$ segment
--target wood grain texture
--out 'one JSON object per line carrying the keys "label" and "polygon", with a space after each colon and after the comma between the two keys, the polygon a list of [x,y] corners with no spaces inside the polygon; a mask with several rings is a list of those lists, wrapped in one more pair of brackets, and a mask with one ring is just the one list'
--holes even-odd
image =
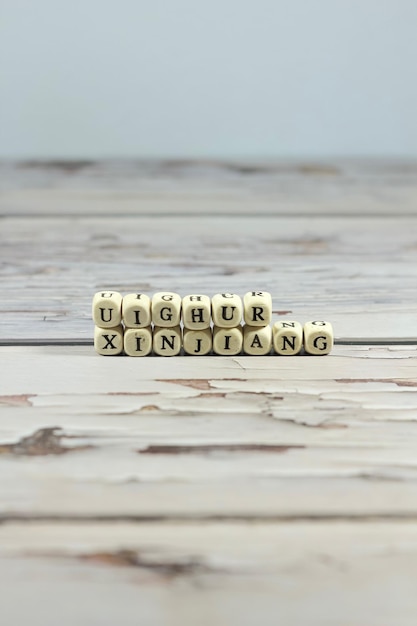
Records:
{"label": "wood grain texture", "polygon": [[[132,162],[56,162],[0,163],[0,537],[1,613],[6,624],[103,626],[124,625],[165,626],[283,624],[287,626],[414,626],[417,607],[413,581],[417,564],[417,229],[417,168],[415,163],[362,162],[304,163]],[[172,290],[180,293],[234,291],[242,295],[252,287],[273,292],[273,320],[326,318],[333,323],[338,343],[328,357],[261,357],[99,357],[87,342],[92,342],[91,298],[94,291],[109,287],[123,292]]]}
{"label": "wood grain texture", "polygon": [[172,218],[51,218],[3,219],[0,237],[0,273],[3,297],[0,302],[0,340],[49,338],[92,339],[91,298],[97,290],[110,288],[126,293],[140,291],[150,294],[168,289],[184,295],[198,291],[211,295],[223,290],[244,294],[249,289],[265,289],[273,295],[273,321],[290,317],[303,322],[324,318],[333,322],[336,338],[351,341],[417,340],[417,310],[415,292],[417,281],[417,224],[412,217],[397,221],[385,218],[360,219],[254,217],[248,218]]}

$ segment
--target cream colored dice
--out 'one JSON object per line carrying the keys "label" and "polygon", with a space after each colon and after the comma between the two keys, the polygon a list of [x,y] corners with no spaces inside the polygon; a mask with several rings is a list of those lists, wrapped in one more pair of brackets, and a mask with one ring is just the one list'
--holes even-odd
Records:
{"label": "cream colored dice", "polygon": [[304,348],[307,353],[313,355],[325,355],[331,352],[334,341],[332,325],[328,322],[322,321],[312,321],[304,324]]}
{"label": "cream colored dice", "polygon": [[151,302],[148,295],[139,293],[132,293],[123,297],[122,304],[122,316],[124,324],[126,328],[146,328],[150,326],[151,322]]}
{"label": "cream colored dice", "polygon": [[152,334],[152,330],[150,326],[145,328],[131,329],[126,329],[124,333],[124,352],[129,356],[137,357],[146,356],[152,351],[152,343],[153,339]]}
{"label": "cream colored dice", "polygon": [[170,328],[158,327],[154,327],[153,334],[153,350],[155,354],[162,356],[175,356],[180,353],[182,345],[181,334],[181,330],[180,326]]}
{"label": "cream colored dice", "polygon": [[258,326],[262,327],[270,324],[272,316],[272,298],[270,293],[261,291],[252,291],[246,293],[243,300],[244,312],[244,320],[247,325],[252,326]]}
{"label": "cream colored dice", "polygon": [[266,355],[270,353],[272,344],[272,331],[270,325],[261,327],[245,325],[243,328],[243,350],[245,354],[252,355]]}
{"label": "cream colored dice", "polygon": [[180,324],[181,314],[181,298],[179,294],[170,292],[161,292],[154,294],[151,304],[152,321],[155,326],[166,328],[176,327]]}
{"label": "cream colored dice", "polygon": [[207,355],[211,352],[213,343],[212,338],[212,332],[210,328],[206,328],[208,329],[198,330],[184,329],[183,336],[183,344],[184,352],[190,355],[199,356]]}
{"label": "cream colored dice", "polygon": [[213,351],[219,355],[227,355],[231,356],[239,354],[242,350],[243,340],[242,326],[238,326],[233,328],[222,328],[215,326],[213,329]]}
{"label": "cream colored dice", "polygon": [[182,316],[184,327],[193,330],[202,330],[210,328],[211,314],[211,299],[206,295],[187,295],[182,300]]}
{"label": "cream colored dice", "polygon": [[211,302],[212,306],[212,317],[214,326],[222,328],[229,328],[236,327],[241,324],[243,311],[242,300],[237,294],[221,293],[214,295]]}
{"label": "cream colored dice", "polygon": [[95,325],[94,336],[94,348],[98,354],[108,356],[115,356],[122,353],[124,340],[123,333],[124,335],[123,327],[120,325],[113,328],[101,328]]}
{"label": "cream colored dice", "polygon": [[290,356],[299,354],[303,346],[303,329],[301,324],[296,321],[287,321],[283,320],[275,323],[273,327],[273,342],[274,350],[277,354]]}
{"label": "cream colored dice", "polygon": [[95,325],[102,328],[113,328],[118,326],[121,322],[122,316],[121,317],[122,297],[120,293],[113,291],[101,291],[103,292],[98,292],[94,295],[92,305],[92,316]]}

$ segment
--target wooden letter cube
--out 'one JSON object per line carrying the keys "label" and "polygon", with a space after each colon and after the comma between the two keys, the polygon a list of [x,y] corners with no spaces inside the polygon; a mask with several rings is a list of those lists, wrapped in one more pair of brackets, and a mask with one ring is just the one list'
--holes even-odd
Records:
{"label": "wooden letter cube", "polygon": [[202,330],[210,328],[211,314],[211,299],[206,295],[188,295],[183,298],[182,303],[182,315],[184,327],[193,330]]}
{"label": "wooden letter cube", "polygon": [[94,338],[94,347],[97,353],[106,356],[113,356],[121,354],[123,350],[123,327],[120,325],[113,328],[101,328],[95,325]]}
{"label": "wooden letter cube", "polygon": [[162,356],[175,356],[179,354],[182,346],[181,335],[181,329],[179,325],[175,327],[168,328],[162,327],[154,327],[153,336],[153,350],[155,354]]}
{"label": "wooden letter cube", "polygon": [[313,321],[305,324],[304,327],[304,348],[307,353],[313,355],[324,355],[330,353],[334,342],[332,325],[328,322],[322,321]]}
{"label": "wooden letter cube", "polygon": [[183,344],[184,352],[191,355],[199,356],[206,355],[212,351],[212,332],[210,328],[201,330],[196,330],[184,329],[183,338]]}
{"label": "wooden letter cube", "polygon": [[274,350],[277,354],[287,356],[299,354],[303,345],[303,329],[300,323],[296,321],[277,321],[273,327],[273,342]]}
{"label": "wooden letter cube", "polygon": [[270,353],[272,344],[272,331],[270,326],[258,327],[245,325],[243,328],[243,350],[245,354],[252,355],[266,355]]}
{"label": "wooden letter cube", "polygon": [[233,328],[223,328],[214,326],[213,331],[213,351],[219,355],[229,355],[231,356],[239,354],[242,350],[243,338],[242,327],[238,326]]}
{"label": "wooden letter cube", "polygon": [[216,294],[212,299],[212,317],[214,325],[220,328],[229,328],[236,327],[241,324],[243,310],[242,301],[238,295],[226,293],[221,294]]}
{"label": "wooden letter cube", "polygon": [[122,302],[122,317],[126,328],[146,328],[150,326],[151,322],[151,302],[149,297],[145,294],[136,294],[132,293],[125,296]]}
{"label": "wooden letter cube", "polygon": [[181,314],[181,298],[178,294],[170,292],[161,292],[154,294],[151,305],[152,321],[155,326],[166,328],[176,327],[180,324]]}
{"label": "wooden letter cube", "polygon": [[272,316],[272,298],[270,292],[256,291],[245,293],[244,300],[244,319],[246,324],[250,326],[266,326],[270,324]]}
{"label": "wooden letter cube", "polygon": [[126,329],[124,335],[124,352],[129,356],[137,357],[148,355],[152,350],[152,330],[150,326],[145,328],[131,329]]}
{"label": "wooden letter cube", "polygon": [[94,295],[92,305],[92,316],[95,325],[102,328],[113,328],[118,326],[121,322],[121,314],[122,298],[121,293],[109,291],[102,291],[104,292],[99,292]]}

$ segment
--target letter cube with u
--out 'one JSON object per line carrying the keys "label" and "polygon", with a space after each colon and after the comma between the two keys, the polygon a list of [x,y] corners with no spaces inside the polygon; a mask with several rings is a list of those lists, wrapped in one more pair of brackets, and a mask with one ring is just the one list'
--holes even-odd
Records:
{"label": "letter cube with u", "polygon": [[121,293],[109,291],[102,291],[104,292],[99,292],[94,295],[92,305],[92,316],[95,325],[101,328],[112,328],[116,327],[121,323],[122,315],[121,311],[122,305],[122,298]]}
{"label": "letter cube with u", "polygon": [[243,308],[241,299],[237,294],[223,293],[219,293],[212,297],[212,317],[214,326],[221,328],[230,328],[237,327],[242,321]]}

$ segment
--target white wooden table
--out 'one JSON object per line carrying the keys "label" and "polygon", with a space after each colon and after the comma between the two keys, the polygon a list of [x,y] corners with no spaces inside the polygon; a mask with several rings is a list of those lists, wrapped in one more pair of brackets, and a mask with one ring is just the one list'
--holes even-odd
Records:
{"label": "white wooden table", "polygon": [[[130,162],[2,163],[0,187],[0,588],[2,624],[41,626],[219,625],[416,626],[417,610],[417,164],[380,162],[290,163]],[[329,357],[248,357],[104,358],[93,353],[90,305],[93,292],[106,288],[151,293],[164,289],[185,293],[265,289],[273,294],[274,320],[326,318],[334,324],[337,344]]]}

